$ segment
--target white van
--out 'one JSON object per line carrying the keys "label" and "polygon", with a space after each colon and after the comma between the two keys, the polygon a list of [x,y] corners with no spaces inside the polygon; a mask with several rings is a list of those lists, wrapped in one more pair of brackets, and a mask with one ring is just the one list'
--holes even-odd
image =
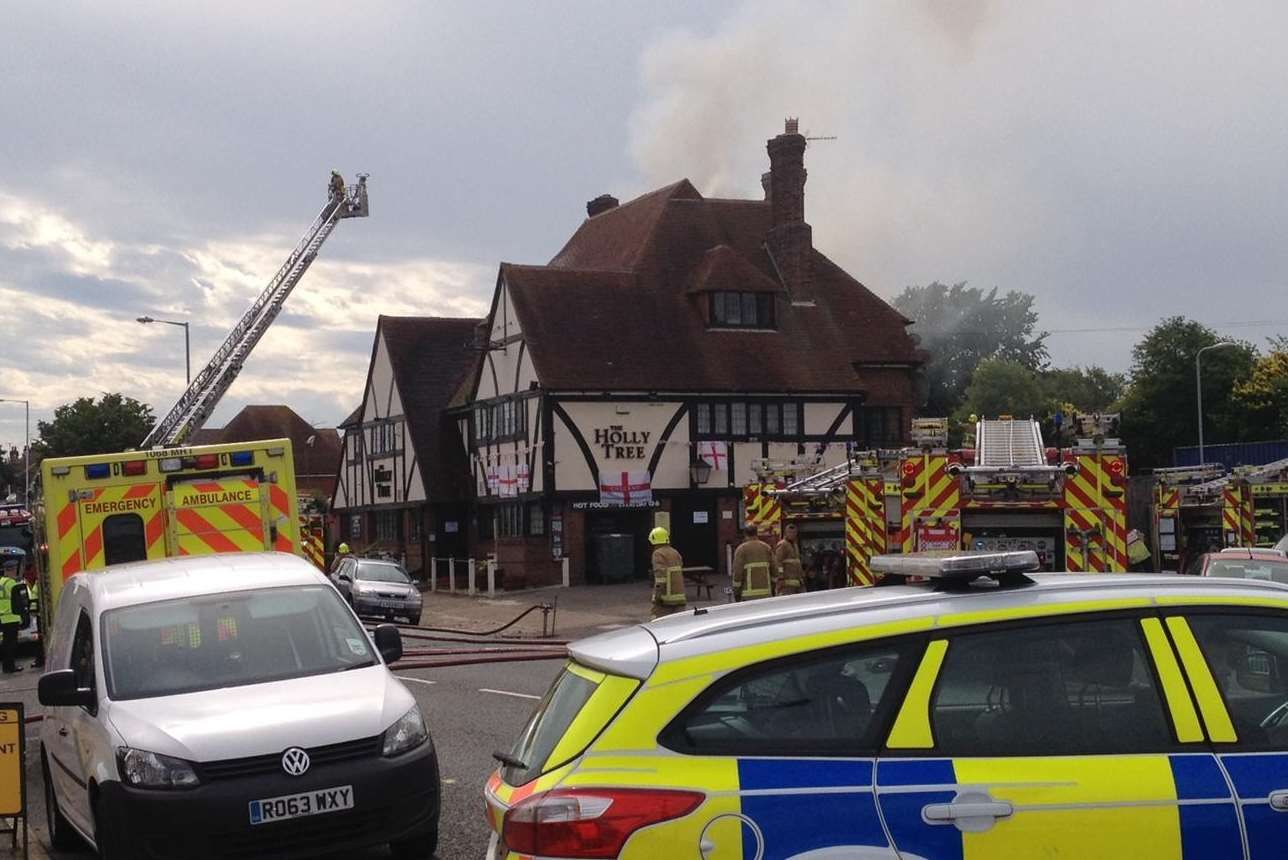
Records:
{"label": "white van", "polygon": [[302,559],[282,553],[236,553],[128,564],[70,578],[64,586],[47,646],[46,672],[39,681],[39,700],[46,710],[40,733],[48,826],[55,847],[68,847],[78,835],[96,846],[103,859],[296,858],[390,843],[395,857],[429,858],[436,847],[440,804],[438,760],[424,720],[412,695],[385,665],[402,656],[398,628],[385,624],[370,637],[326,577]]}

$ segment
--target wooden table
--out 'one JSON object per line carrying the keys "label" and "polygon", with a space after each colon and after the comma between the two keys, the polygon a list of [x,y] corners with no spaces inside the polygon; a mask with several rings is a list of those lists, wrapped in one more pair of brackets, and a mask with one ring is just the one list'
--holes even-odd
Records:
{"label": "wooden table", "polygon": [[712,590],[714,585],[708,581],[708,575],[716,573],[713,567],[707,566],[684,566],[682,572],[687,584],[695,585],[695,599],[700,598],[702,589],[706,588],[708,601],[712,599]]}

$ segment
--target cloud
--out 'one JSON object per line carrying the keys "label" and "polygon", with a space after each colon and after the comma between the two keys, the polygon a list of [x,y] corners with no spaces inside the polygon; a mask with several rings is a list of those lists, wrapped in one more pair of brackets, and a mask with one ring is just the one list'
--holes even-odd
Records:
{"label": "cloud", "polygon": [[[51,417],[54,407],[80,396],[99,397],[103,391],[118,391],[148,403],[161,415],[174,402],[184,387],[182,334],[171,326],[139,326],[134,317],[144,315],[191,321],[193,374],[198,371],[265,286],[295,242],[287,233],[225,238],[194,245],[140,244],[100,235],[45,203],[8,194],[0,199],[0,303],[12,325],[0,354],[0,396],[31,399],[34,420]],[[317,422],[335,424],[350,411],[364,381],[377,314],[480,316],[485,313],[496,271],[491,266],[416,258],[370,262],[331,258],[323,251],[292,294],[278,323],[269,329],[211,420],[216,426],[248,403],[287,403]],[[21,410],[0,408],[0,444],[21,443],[23,431]]]}
{"label": "cloud", "polygon": [[[785,116],[800,116],[802,130],[839,139],[814,142],[807,153],[806,209],[818,247],[886,298],[910,284],[962,281],[1034,293],[1046,328],[1142,326],[1177,312],[1214,324],[1246,319],[1251,308],[1268,320],[1288,320],[1288,246],[1281,240],[1288,225],[1288,117],[1282,85],[1288,66],[1277,35],[1288,27],[1288,6],[1264,3],[1226,5],[1150,3],[1079,3],[910,2],[746,4],[710,32],[677,31],[653,42],[640,63],[645,96],[633,114],[631,153],[648,187],[688,175],[705,193],[757,198],[768,157],[759,143],[780,130]],[[1126,368],[1135,334],[1106,331],[1052,339],[1055,361]]]}

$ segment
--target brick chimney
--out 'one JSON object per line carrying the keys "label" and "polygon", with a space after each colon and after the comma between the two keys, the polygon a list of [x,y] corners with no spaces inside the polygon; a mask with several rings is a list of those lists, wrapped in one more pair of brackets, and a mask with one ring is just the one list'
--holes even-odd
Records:
{"label": "brick chimney", "polygon": [[603,194],[590,201],[586,204],[587,213],[588,217],[592,217],[615,208],[619,205],[618,199],[609,194]]}
{"label": "brick chimney", "polygon": [[804,220],[804,190],[807,174],[803,161],[807,140],[798,132],[798,119],[790,118],[785,121],[785,132],[766,142],[770,163],[768,193],[772,218],[767,244],[781,278],[794,304],[813,304],[812,229]]}

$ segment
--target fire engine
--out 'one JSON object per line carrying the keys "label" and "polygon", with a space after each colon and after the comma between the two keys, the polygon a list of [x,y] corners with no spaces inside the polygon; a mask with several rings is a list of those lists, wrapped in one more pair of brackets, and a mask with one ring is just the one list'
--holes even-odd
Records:
{"label": "fire engine", "polygon": [[1276,512],[1282,511],[1284,497],[1288,495],[1288,459],[1259,466],[1237,467],[1229,472],[1220,464],[1157,469],[1154,473],[1152,524],[1155,569],[1181,571],[1193,555],[1229,547],[1272,546],[1279,539]]}
{"label": "fire engine", "polygon": [[1062,449],[1044,447],[1039,421],[1006,417],[977,421],[973,428],[974,447],[949,449],[947,419],[918,419],[913,426],[913,446],[901,449],[852,452],[844,464],[802,475],[801,466],[756,462],[757,481],[743,489],[746,522],[780,533],[785,522],[797,522],[804,556],[821,536],[844,545],[844,567],[851,585],[870,585],[875,581],[868,560],[875,554],[936,549],[1036,550],[1044,569],[1096,572],[1124,571],[1128,567],[1126,513],[1127,456],[1119,439],[1112,435],[1119,421],[1116,415],[1079,416],[1072,446]]}

